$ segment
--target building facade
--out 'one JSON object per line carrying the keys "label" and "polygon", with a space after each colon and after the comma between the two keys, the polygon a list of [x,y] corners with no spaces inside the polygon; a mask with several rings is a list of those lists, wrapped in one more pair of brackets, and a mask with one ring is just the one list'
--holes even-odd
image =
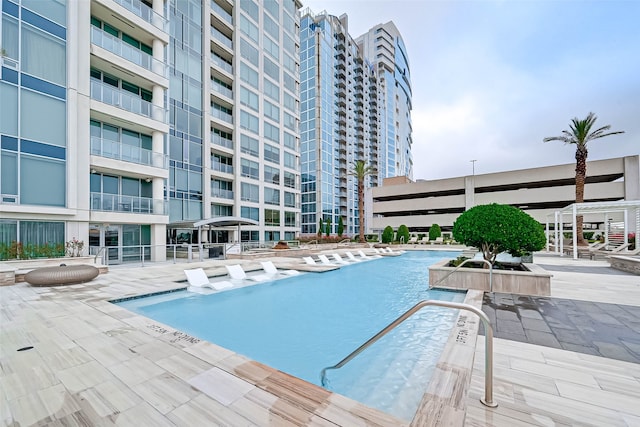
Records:
{"label": "building facade", "polygon": [[[397,170],[412,175],[410,145],[411,138],[410,113],[410,82],[405,49],[400,62],[396,62],[396,57],[368,55],[362,49],[369,44],[369,34],[378,34],[384,31],[391,46],[403,46],[402,40],[393,23],[379,25],[357,40],[351,37],[348,30],[348,16],[337,17],[324,12],[315,14],[308,9],[302,12],[300,37],[301,87],[301,149],[302,211],[301,234],[314,234],[318,232],[319,222],[331,224],[331,233],[336,233],[340,218],[344,221],[346,235],[353,235],[359,232],[357,181],[350,173],[355,161],[363,160],[377,172],[365,178],[365,186],[375,186],[385,177],[395,175]],[[408,90],[396,89],[395,69],[402,69],[405,77],[401,82]],[[404,141],[402,155],[396,156],[400,140]]]}
{"label": "building facade", "polygon": [[[90,254],[105,251],[110,263],[165,259],[165,243],[175,237],[177,225],[217,216],[241,216],[258,220],[260,225],[247,230],[243,240],[265,241],[293,238],[299,229],[300,190],[298,124],[299,116],[299,3],[294,1],[160,0],[6,0],[2,2],[2,68],[0,78],[1,121],[0,126],[0,244],[22,243],[31,247],[62,244],[75,238],[84,242]],[[193,241],[236,241],[235,230],[224,230],[213,235],[189,237]]]}
{"label": "building facade", "polygon": [[[412,232],[426,232],[432,224],[438,224],[444,231],[450,231],[454,222],[461,213],[473,206],[494,203],[507,204],[520,208],[542,224],[546,224],[549,215],[575,202],[575,163],[553,166],[458,177],[435,180],[411,182],[401,176],[386,180],[383,186],[369,189],[367,196],[368,232],[379,232],[388,225],[396,229],[402,224],[407,225]],[[588,161],[584,197],[584,202],[603,202],[640,200],[640,156],[634,156],[592,161]],[[586,228],[599,228],[602,216],[585,214]]]}

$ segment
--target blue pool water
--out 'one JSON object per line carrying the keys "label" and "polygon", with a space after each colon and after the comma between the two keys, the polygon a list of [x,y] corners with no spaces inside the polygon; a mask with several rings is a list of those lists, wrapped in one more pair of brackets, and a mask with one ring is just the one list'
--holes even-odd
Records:
{"label": "blue pool water", "polygon": [[[426,299],[435,299],[460,302],[465,298],[463,293],[428,290],[428,266],[444,258],[455,258],[455,252],[415,251],[398,256],[357,263],[326,273],[312,273],[208,295],[180,292],[122,302],[121,306],[204,340],[212,342],[300,378],[319,385],[321,369],[335,364],[417,302]],[[427,306],[339,370],[328,370],[329,389],[407,420],[413,417],[458,313],[454,310]]]}

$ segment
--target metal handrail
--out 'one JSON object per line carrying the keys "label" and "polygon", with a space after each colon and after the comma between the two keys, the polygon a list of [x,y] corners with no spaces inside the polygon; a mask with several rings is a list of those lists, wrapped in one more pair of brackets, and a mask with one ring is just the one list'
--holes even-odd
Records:
{"label": "metal handrail", "polygon": [[489,266],[489,270],[490,292],[493,292],[492,287],[492,277],[493,265],[488,261],[484,259],[480,260],[471,258],[465,260],[454,269],[447,274],[432,285],[429,286],[430,289],[442,282],[452,274],[458,270],[462,267],[467,263],[473,261],[479,261],[483,262]]}
{"label": "metal handrail", "polygon": [[485,393],[484,398],[480,398],[480,402],[486,406],[493,408],[499,406],[493,399],[493,330],[487,315],[480,309],[468,304],[458,303],[446,301],[432,300],[424,300],[416,304],[363,344],[335,365],[323,368],[320,374],[321,383],[324,388],[326,385],[326,371],[330,369],[339,369],[367,348],[425,306],[438,306],[448,308],[466,310],[478,315],[484,326],[485,332]]}
{"label": "metal handrail", "polygon": [[351,239],[347,238],[342,240],[337,243],[338,245],[346,243],[350,243],[351,241]]}
{"label": "metal handrail", "polygon": [[[94,257],[94,264],[98,263],[97,262],[97,259],[100,254],[107,249],[105,248],[107,247],[104,246],[100,247]],[[103,254],[102,264],[106,264],[104,255]]]}

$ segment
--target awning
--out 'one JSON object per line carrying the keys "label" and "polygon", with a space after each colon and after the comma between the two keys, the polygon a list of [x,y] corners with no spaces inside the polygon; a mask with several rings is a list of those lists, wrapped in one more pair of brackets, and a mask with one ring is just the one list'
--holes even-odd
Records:
{"label": "awning", "polygon": [[215,217],[206,219],[193,223],[194,228],[198,228],[203,226],[220,227],[225,227],[245,225],[253,225],[258,226],[259,222],[254,220],[241,217],[236,217],[229,216],[225,217]]}

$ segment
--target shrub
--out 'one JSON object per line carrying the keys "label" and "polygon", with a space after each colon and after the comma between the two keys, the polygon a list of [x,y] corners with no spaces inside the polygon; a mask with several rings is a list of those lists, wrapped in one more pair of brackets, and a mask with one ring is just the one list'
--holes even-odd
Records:
{"label": "shrub", "polygon": [[490,204],[476,206],[461,214],[454,223],[453,230],[453,236],[456,241],[479,248],[483,252],[484,259],[494,264],[497,255],[503,251],[517,257],[541,249],[545,246],[546,238],[543,230],[543,226],[526,213],[514,207],[508,205]]}
{"label": "shrub", "polygon": [[438,224],[434,224],[430,227],[429,232],[429,240],[437,240],[435,239],[442,236],[442,235],[440,226]]}
{"label": "shrub", "polygon": [[403,243],[407,243],[410,237],[409,228],[405,225],[403,224],[399,226],[399,227],[396,234],[396,240],[399,241],[403,241]]}
{"label": "shrub", "polygon": [[341,215],[339,218],[337,229],[337,233],[339,237],[343,237],[342,236],[344,232],[344,225],[343,220]]}
{"label": "shrub", "polygon": [[390,226],[386,226],[384,230],[383,231],[381,238],[382,239],[382,243],[389,243],[393,241],[394,233],[393,228]]}
{"label": "shrub", "polygon": [[321,217],[319,220],[318,227],[317,236],[319,239],[322,235],[323,229],[323,221]]}
{"label": "shrub", "polygon": [[367,242],[378,242],[379,238],[380,237],[376,234],[366,234],[365,237]]}
{"label": "shrub", "polygon": [[331,217],[328,217],[325,224],[325,233],[327,237],[331,234],[332,228],[332,224]]}

